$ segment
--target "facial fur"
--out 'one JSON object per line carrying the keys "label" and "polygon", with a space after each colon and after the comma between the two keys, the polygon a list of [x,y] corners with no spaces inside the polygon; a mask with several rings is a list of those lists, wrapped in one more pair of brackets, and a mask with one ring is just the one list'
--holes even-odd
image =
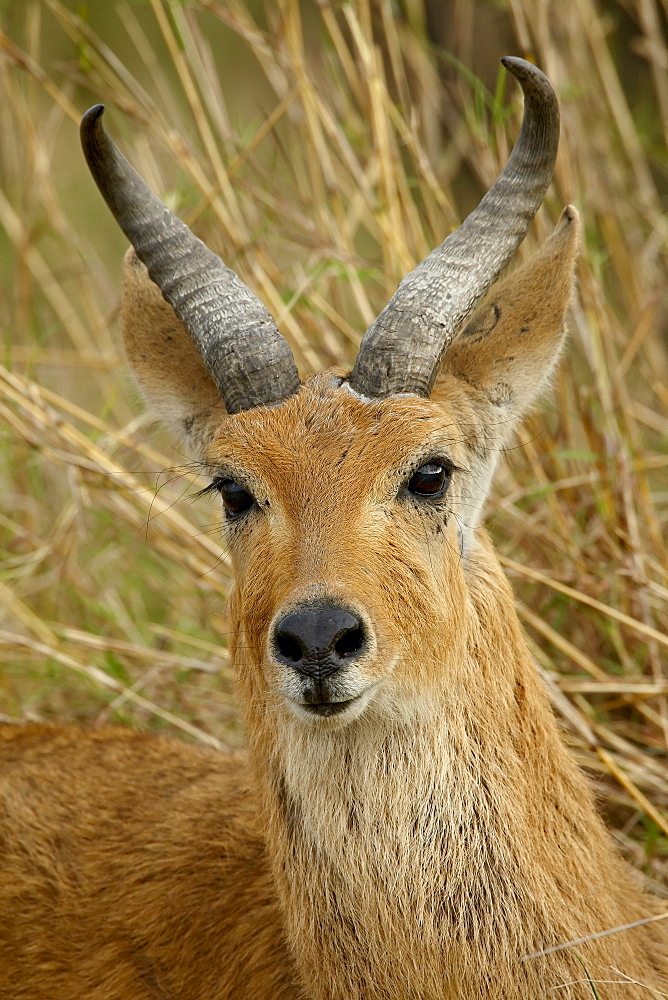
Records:
{"label": "facial fur", "polygon": [[[461,531],[470,510],[470,475],[475,427],[462,435],[461,412],[454,416],[435,403],[408,396],[373,402],[356,399],[336,375],[329,373],[315,377],[278,410],[249,411],[225,419],[206,459],[214,476],[237,481],[253,496],[255,504],[240,516],[223,518],[237,582],[231,608],[239,657],[262,667],[255,679],[265,698],[273,693],[289,704],[299,701],[299,679],[272,655],[271,624],[307,601],[330,599],[356,612],[367,625],[369,640],[365,654],[333,679],[333,700],[359,699],[349,713],[329,721],[336,726],[360,713],[371,698],[381,699],[424,686],[425,676],[411,676],[410,664],[424,659],[425,643],[438,636],[434,659],[445,645],[452,653],[461,642],[460,622],[466,591]],[[416,470],[435,459],[448,465],[449,483],[442,498],[414,496],[407,487]],[[447,594],[452,620],[443,620],[443,595]]]}

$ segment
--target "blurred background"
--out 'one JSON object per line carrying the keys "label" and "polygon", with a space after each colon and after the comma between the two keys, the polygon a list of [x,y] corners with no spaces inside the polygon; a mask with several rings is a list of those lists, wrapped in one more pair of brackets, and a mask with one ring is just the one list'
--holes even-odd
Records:
{"label": "blurred background", "polygon": [[104,102],[108,130],[151,185],[264,299],[293,348],[302,373],[354,358],[361,335],[410,268],[455,227],[489,187],[509,155],[521,121],[521,92],[498,64],[504,53],[529,57],[549,75],[562,103],[562,139],[554,183],[521,253],[526,255],[549,233],[564,203],[577,204],[586,226],[577,300],[570,313],[571,340],[551,399],[527,421],[498,472],[487,518],[565,736],[593,782],[621,849],[656,882],[666,884],[668,867],[668,343],[666,302],[668,74],[665,7],[660,0],[346,0],[341,2],[281,0],[129,0],[81,3],[52,0],[7,0],[0,4],[0,650],[0,718],[71,721],[93,725],[111,720],[219,745],[243,743],[226,652],[225,597],[230,579],[214,500],[193,498],[203,483],[187,455],[143,411],[125,366],[117,321],[120,263],[126,245],[85,168],[78,141],[78,120],[90,104]]}

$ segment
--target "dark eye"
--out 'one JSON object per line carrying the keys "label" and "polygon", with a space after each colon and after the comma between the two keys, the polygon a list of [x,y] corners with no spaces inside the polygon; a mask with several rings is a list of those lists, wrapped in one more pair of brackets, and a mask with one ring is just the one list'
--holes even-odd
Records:
{"label": "dark eye", "polygon": [[214,484],[220,493],[227,512],[229,516],[234,517],[239,515],[250,509],[255,503],[254,497],[248,491],[235,481],[230,479],[215,480]]}
{"label": "dark eye", "polygon": [[408,490],[415,495],[422,497],[437,498],[443,495],[447,489],[451,475],[451,468],[443,462],[433,461],[422,466],[412,475],[407,484]]}

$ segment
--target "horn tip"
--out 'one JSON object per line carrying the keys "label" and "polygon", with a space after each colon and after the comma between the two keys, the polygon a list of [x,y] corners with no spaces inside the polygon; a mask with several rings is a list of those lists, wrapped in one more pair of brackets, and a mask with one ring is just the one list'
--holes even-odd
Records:
{"label": "horn tip", "polygon": [[503,56],[500,60],[504,67],[510,69],[514,65],[518,63],[525,63],[528,61],[516,56]]}
{"label": "horn tip", "polygon": [[83,116],[81,122],[81,126],[91,127],[101,118],[105,110],[105,105],[101,104],[96,104],[87,110]]}
{"label": "horn tip", "polygon": [[527,60],[517,56],[505,56],[500,59],[503,66],[510,72],[516,75],[517,71],[527,70],[525,68],[536,69],[535,65]]}
{"label": "horn tip", "polygon": [[514,56],[506,56],[501,59],[502,66],[517,79],[524,92],[526,98],[536,98],[542,103],[552,108],[556,116],[558,115],[557,99],[553,87],[544,73],[534,64],[522,58]]}
{"label": "horn tip", "polygon": [[93,141],[98,132],[99,127],[98,124],[103,115],[105,108],[104,104],[97,104],[87,110],[81,119],[80,128],[81,141],[85,148]]}
{"label": "horn tip", "polygon": [[527,80],[538,81],[547,80],[544,73],[533,63],[520,57],[514,56],[503,56],[500,61],[505,68],[522,83]]}
{"label": "horn tip", "polygon": [[101,121],[105,108],[104,104],[97,104],[88,109],[82,117],[80,125],[80,142],[87,162],[95,177],[94,163],[100,157],[100,147],[104,139],[105,131]]}

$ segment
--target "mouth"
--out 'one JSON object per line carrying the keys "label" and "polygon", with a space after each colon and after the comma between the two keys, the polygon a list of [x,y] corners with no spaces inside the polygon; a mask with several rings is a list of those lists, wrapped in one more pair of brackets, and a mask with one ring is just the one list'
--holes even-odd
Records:
{"label": "mouth", "polygon": [[309,703],[297,703],[300,709],[308,714],[323,717],[330,717],[344,712],[347,708],[355,703],[359,699],[353,698],[348,700],[335,702]]}
{"label": "mouth", "polygon": [[[306,700],[303,694],[297,698],[289,696],[285,699],[289,706],[295,714],[303,719],[337,719],[344,723],[350,722],[362,715],[378,687],[378,682],[371,684],[364,690],[350,698],[339,700],[330,699],[326,700]],[[319,692],[322,699],[323,692]]]}

